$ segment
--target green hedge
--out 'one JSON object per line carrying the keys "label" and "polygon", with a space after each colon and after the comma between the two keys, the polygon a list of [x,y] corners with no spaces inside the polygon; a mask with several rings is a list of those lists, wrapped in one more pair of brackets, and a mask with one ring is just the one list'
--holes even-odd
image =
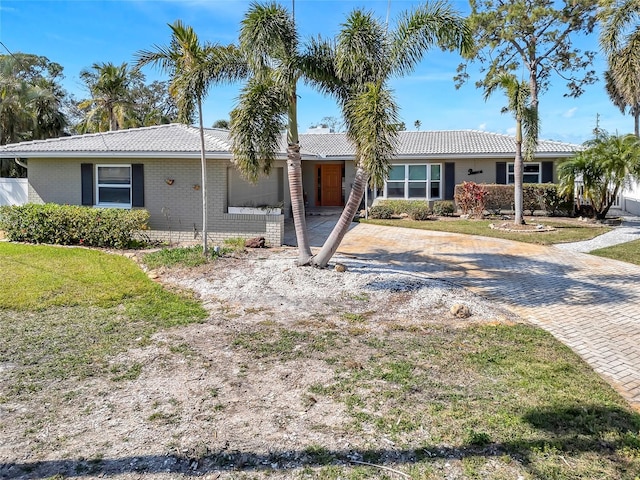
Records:
{"label": "green hedge", "polygon": [[108,209],[52,204],[28,204],[23,206],[0,207],[0,227],[11,241],[68,245],[82,245],[99,247],[128,248],[132,243],[136,232],[146,229],[149,213],[145,210]]}
{"label": "green hedge", "polygon": [[370,208],[369,213],[370,217],[376,219],[387,219],[405,214],[415,220],[427,220],[432,213],[427,201],[417,200],[380,200],[375,205]]}
{"label": "green hedge", "polygon": [[[544,210],[549,215],[567,215],[572,213],[573,203],[573,199],[561,196],[558,192],[558,184],[523,184],[523,208],[524,212],[532,215],[534,211]],[[487,193],[485,200],[485,210],[494,214],[499,214],[501,210],[514,211],[514,185],[482,184]],[[456,185],[456,195],[462,192],[462,185]]]}

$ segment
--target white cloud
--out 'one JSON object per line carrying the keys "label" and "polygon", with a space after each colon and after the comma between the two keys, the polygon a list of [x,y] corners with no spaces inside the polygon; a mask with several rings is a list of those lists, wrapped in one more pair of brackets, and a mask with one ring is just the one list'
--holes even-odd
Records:
{"label": "white cloud", "polygon": [[577,107],[573,107],[562,114],[563,117],[566,118],[572,118],[578,109]]}
{"label": "white cloud", "polygon": [[485,123],[487,122],[483,123],[478,126],[478,130],[483,131],[485,131],[487,127],[487,123]]}
{"label": "white cloud", "polygon": [[510,135],[515,135],[516,133],[516,128],[514,127],[509,127],[511,128],[507,128],[506,133]]}

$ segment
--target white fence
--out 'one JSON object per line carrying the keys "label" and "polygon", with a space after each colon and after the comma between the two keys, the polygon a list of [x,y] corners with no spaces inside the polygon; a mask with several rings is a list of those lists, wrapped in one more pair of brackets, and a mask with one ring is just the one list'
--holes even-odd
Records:
{"label": "white fence", "polygon": [[28,180],[25,178],[0,178],[0,206],[5,205],[23,205],[27,203],[28,195]]}

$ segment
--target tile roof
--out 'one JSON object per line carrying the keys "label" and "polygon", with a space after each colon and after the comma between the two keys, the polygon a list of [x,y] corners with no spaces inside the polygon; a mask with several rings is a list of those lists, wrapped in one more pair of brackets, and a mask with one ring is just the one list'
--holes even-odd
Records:
{"label": "tile roof", "polygon": [[[175,155],[198,156],[200,151],[198,128],[180,124],[169,124],[157,126],[25,142],[0,147],[0,156],[39,157],[71,155],[97,156],[117,153],[152,157],[156,155],[168,156]],[[412,131],[400,132],[397,157],[426,156],[506,156],[514,154],[514,137],[500,134],[468,130],[448,131]],[[309,133],[300,135],[301,151],[306,158],[353,157],[355,151],[344,133]],[[205,129],[205,146],[209,156],[231,156],[231,142],[227,129]],[[579,145],[540,139],[537,150],[539,154],[566,156],[580,149]],[[283,140],[280,153],[284,155],[285,151]]]}
{"label": "tile roof", "polygon": [[[132,153],[138,154],[171,153],[191,153],[198,154],[200,150],[199,132],[197,128],[180,124],[167,124],[162,125],[99,133],[80,135],[43,140],[38,140],[7,145],[0,147],[0,155],[4,152],[14,152],[22,156],[28,156],[33,153],[43,157],[46,153],[69,154]],[[230,145],[226,141],[228,132],[215,129],[208,129],[205,138],[205,147],[208,152],[230,153]],[[221,136],[218,132],[225,132]]]}
{"label": "tile roof", "polygon": [[[399,133],[399,143],[397,155],[402,156],[485,155],[513,155],[515,151],[515,140],[514,136],[471,130],[455,130],[451,131],[404,131]],[[355,151],[342,132],[332,134],[300,134],[301,146],[306,150],[312,151],[323,157],[342,156],[353,156]],[[580,145],[546,140],[539,140],[537,152],[543,154],[570,154],[580,149]]]}

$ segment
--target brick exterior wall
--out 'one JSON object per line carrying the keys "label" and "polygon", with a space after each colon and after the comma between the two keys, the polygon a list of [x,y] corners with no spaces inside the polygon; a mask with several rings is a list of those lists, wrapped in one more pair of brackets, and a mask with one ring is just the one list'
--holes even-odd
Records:
{"label": "brick exterior wall", "polygon": [[[28,199],[29,203],[51,203],[81,205],[81,164],[108,165],[143,163],[144,167],[144,181],[145,209],[150,213],[149,230],[144,233],[152,239],[193,242],[202,237],[202,200],[200,159],[138,159],[134,158],[76,159],[29,159],[29,178]],[[233,214],[227,214],[227,192],[228,168],[232,164],[227,160],[207,160],[208,238],[214,243],[221,243],[226,238],[263,236],[271,246],[281,246],[284,236],[284,216]],[[286,192],[285,212],[289,210],[288,188]]]}

